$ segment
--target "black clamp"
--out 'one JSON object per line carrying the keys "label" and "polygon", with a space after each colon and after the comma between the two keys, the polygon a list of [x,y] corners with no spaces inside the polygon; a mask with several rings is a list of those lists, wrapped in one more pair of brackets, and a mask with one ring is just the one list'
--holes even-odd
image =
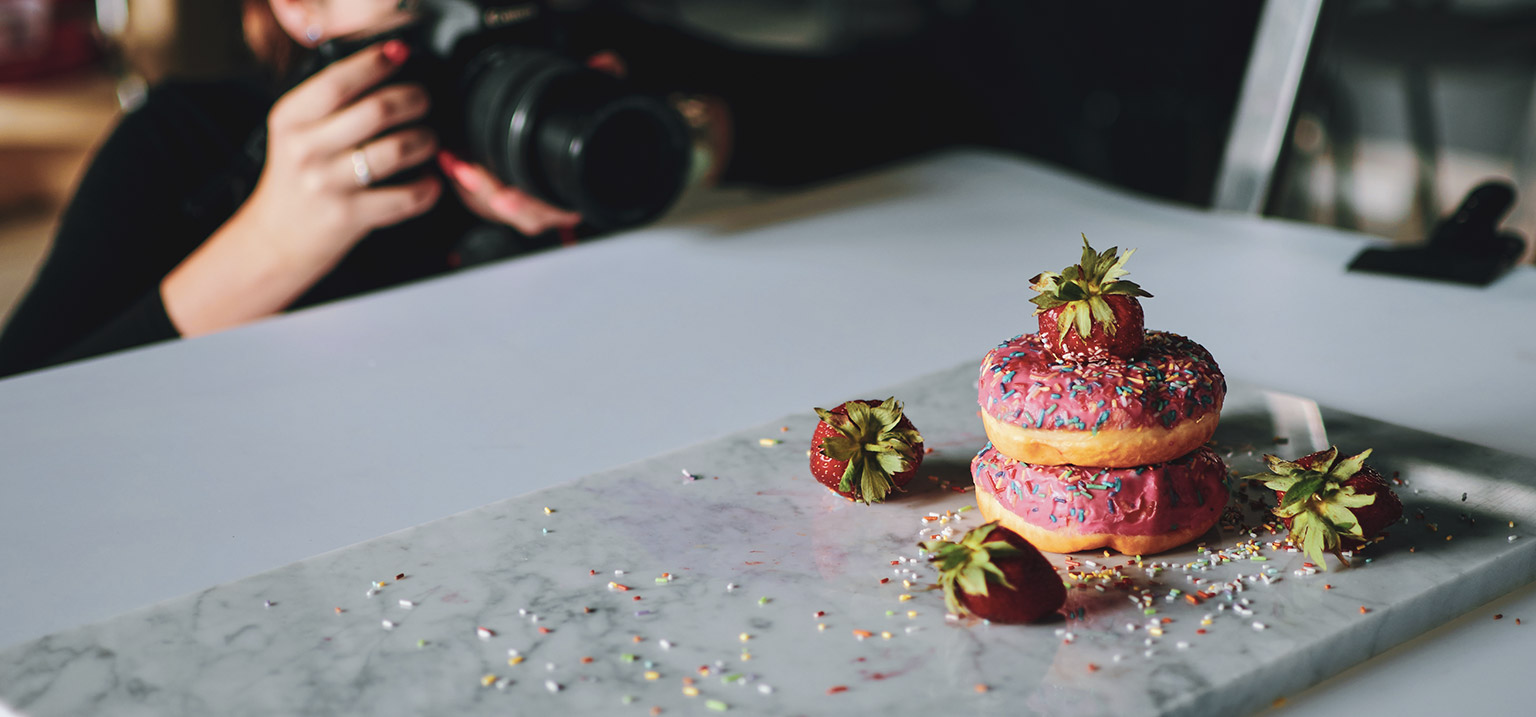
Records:
{"label": "black clamp", "polygon": [[1428,242],[1422,246],[1389,249],[1369,247],[1354,258],[1348,268],[1357,271],[1425,278],[1486,287],[1512,268],[1524,252],[1526,243],[1522,236],[1514,232],[1501,231],[1497,226],[1515,202],[1515,189],[1506,182],[1492,181],[1481,184],[1471,191],[1452,215],[1437,225]]}

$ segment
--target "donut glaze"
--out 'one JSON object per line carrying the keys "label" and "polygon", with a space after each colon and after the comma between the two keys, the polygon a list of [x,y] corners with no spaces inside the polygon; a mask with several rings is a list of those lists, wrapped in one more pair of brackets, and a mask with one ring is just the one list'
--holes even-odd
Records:
{"label": "donut glaze", "polygon": [[989,351],[981,365],[978,395],[989,437],[1005,456],[1032,463],[1125,466],[1159,463],[1181,456],[1207,441],[1215,430],[1227,387],[1219,367],[1203,346],[1181,335],[1158,331],[1145,331],[1145,346],[1132,359],[1088,363],[1062,359],[1047,351],[1037,333],[1018,336]]}
{"label": "donut glaze", "polygon": [[1011,528],[1022,523],[1031,543],[1050,552],[1073,552],[1107,546],[1132,554],[1153,553],[1175,547],[1203,533],[1217,522],[1228,501],[1225,465],[1213,450],[1204,446],[1171,462],[1126,468],[1100,468],[1069,465],[1045,466],[1019,462],[1003,456],[989,443],[972,461],[972,473],[980,505],[988,520],[1001,520]]}

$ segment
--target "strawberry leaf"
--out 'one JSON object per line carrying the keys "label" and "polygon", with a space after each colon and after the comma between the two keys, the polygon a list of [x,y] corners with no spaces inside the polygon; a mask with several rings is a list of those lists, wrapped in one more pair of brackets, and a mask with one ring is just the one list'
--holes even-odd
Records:
{"label": "strawberry leaf", "polygon": [[1354,514],[1347,508],[1338,504],[1324,501],[1318,504],[1323,517],[1328,521],[1336,532],[1346,533],[1363,539],[1364,535]]}
{"label": "strawberry leaf", "polygon": [[1057,325],[1059,332],[1059,338],[1063,340],[1071,329],[1076,312],[1076,305],[1067,305],[1057,316]]}
{"label": "strawberry leaf", "polygon": [[[1113,311],[1107,302],[1100,296],[1092,296],[1087,301],[1093,321],[1102,324],[1107,335],[1114,335],[1116,327]],[[1087,338],[1086,333],[1082,337]]]}
{"label": "strawberry leaf", "polygon": [[[1095,257],[1094,263],[1096,269],[1095,273],[1101,277],[1114,267],[1118,251],[1118,246],[1113,246],[1108,249],[1098,253]],[[1088,245],[1085,234],[1082,234],[1086,250],[1091,253],[1092,249]]]}
{"label": "strawberry leaf", "polygon": [[890,406],[883,404],[871,410],[871,419],[878,427],[878,433],[884,435],[893,431],[903,418],[900,406]]}
{"label": "strawberry leaf", "polygon": [[1264,485],[1269,488],[1281,492],[1288,492],[1295,483],[1301,480],[1305,476],[1289,476],[1282,478],[1276,478],[1270,481],[1266,481]]}
{"label": "strawberry leaf", "polygon": [[1373,494],[1361,494],[1356,492],[1353,487],[1345,487],[1331,497],[1330,501],[1347,508],[1353,508],[1362,507],[1374,504],[1377,496]]}
{"label": "strawberry leaf", "polygon": [[1105,285],[1103,293],[1107,295],[1119,295],[1134,296],[1150,298],[1154,296],[1143,289],[1134,282],[1123,280],[1121,281],[1115,281]]}
{"label": "strawberry leaf", "polygon": [[963,565],[969,558],[969,552],[951,544],[951,548],[944,553],[941,568],[943,570],[953,570]]}
{"label": "strawberry leaf", "polygon": [[1315,521],[1308,524],[1312,527],[1303,535],[1302,549],[1305,554],[1312,558],[1315,565],[1326,566],[1325,551],[1327,547],[1327,528],[1319,521]]}
{"label": "strawberry leaf", "polygon": [[947,611],[954,614],[964,614],[964,609],[958,598],[958,591],[954,583],[954,578],[946,580],[941,580],[941,586],[944,590],[945,594],[945,602]]}
{"label": "strawberry leaf", "polygon": [[1086,237],[1085,233],[1079,233],[1083,240],[1083,248],[1080,260],[1079,265],[1086,269],[1091,267],[1097,269],[1096,265],[1099,259],[1099,255],[1091,246]]}
{"label": "strawberry leaf", "polygon": [[997,568],[989,563],[978,563],[974,560],[959,572],[956,579],[959,588],[967,594],[972,595],[986,596],[988,593],[986,584],[985,567]]}
{"label": "strawberry leaf", "polygon": [[846,461],[851,460],[862,453],[862,444],[854,438],[838,435],[825,437],[821,447],[822,455],[833,460]]}
{"label": "strawberry leaf", "polygon": [[993,557],[1010,557],[1024,554],[1022,550],[1004,541],[999,540],[981,544],[981,547],[987,550],[988,554]]}
{"label": "strawberry leaf", "polygon": [[895,475],[910,469],[912,464],[910,459],[898,452],[895,447],[875,454],[876,460],[880,468],[890,475]]}
{"label": "strawberry leaf", "polygon": [[985,539],[998,527],[998,523],[989,523],[969,531],[962,539],[961,544],[976,547],[980,547]]}
{"label": "strawberry leaf", "polygon": [[1273,473],[1257,473],[1238,477],[1239,480],[1250,480],[1263,481],[1265,486],[1274,490],[1283,492],[1288,491],[1291,486],[1302,478],[1302,476],[1296,475],[1288,475],[1278,476]]}
{"label": "strawberry leaf", "polygon": [[1291,475],[1306,470],[1300,464],[1284,460],[1274,455],[1265,454],[1264,457],[1266,464],[1272,473],[1280,475]]}
{"label": "strawberry leaf", "polygon": [[1280,507],[1283,508],[1302,503],[1315,496],[1317,491],[1322,488],[1326,479],[1323,474],[1312,473],[1298,480],[1286,493]]}
{"label": "strawberry leaf", "polygon": [[862,487],[862,477],[864,474],[863,468],[861,464],[863,461],[856,457],[849,460],[840,479],[838,489],[843,492],[847,493],[852,491],[857,481]]}
{"label": "strawberry leaf", "polygon": [[863,427],[871,424],[871,407],[860,401],[851,401],[845,404],[848,423],[856,427]]}
{"label": "strawberry leaf", "polygon": [[1256,473],[1251,476],[1238,476],[1238,481],[1264,481],[1264,487],[1284,493],[1305,476],[1278,476],[1272,473]]}
{"label": "strawberry leaf", "polygon": [[1278,506],[1272,511],[1274,515],[1283,518],[1290,518],[1307,511],[1308,507],[1306,502],[1300,502],[1289,505]]}
{"label": "strawberry leaf", "polygon": [[1336,447],[1330,447],[1329,449],[1316,455],[1316,457],[1309,456],[1302,459],[1306,464],[1297,463],[1307,470],[1313,470],[1326,473],[1336,460],[1338,452]]}
{"label": "strawberry leaf", "polygon": [[1011,589],[1013,586],[1009,584],[1003,571],[994,563],[990,561],[978,564],[985,572],[995,576],[995,582]]}
{"label": "strawberry leaf", "polygon": [[[1309,512],[1300,514],[1293,523],[1291,538],[1320,570],[1327,570],[1325,552],[1330,546],[1329,535],[1332,529],[1314,514]],[[1333,544],[1338,543],[1334,538]]]}
{"label": "strawberry leaf", "polygon": [[1079,308],[1075,313],[1075,326],[1078,333],[1082,338],[1087,339],[1091,333],[1092,329],[1092,320],[1090,311]]}
{"label": "strawberry leaf", "polygon": [[861,472],[860,496],[866,503],[881,502],[887,497],[893,485],[889,478],[880,472],[866,470]]}
{"label": "strawberry leaf", "polygon": [[1328,470],[1329,475],[1340,481],[1346,480],[1360,472],[1364,466],[1365,461],[1372,452],[1370,448],[1360,453],[1337,462],[1332,468]]}
{"label": "strawberry leaf", "polygon": [[[1117,259],[1112,262],[1104,273],[1104,279],[1107,281],[1112,281],[1128,274],[1128,272],[1124,267],[1131,256],[1135,254],[1136,249],[1128,249],[1127,251]],[[1111,252],[1115,251],[1112,247]]]}
{"label": "strawberry leaf", "polygon": [[[1066,302],[1080,301],[1086,299],[1090,295],[1079,283],[1062,283],[1057,290],[1056,295],[1059,300]],[[1070,269],[1065,273],[1068,275],[1076,273]],[[1071,276],[1064,276],[1064,278],[1070,280]]]}

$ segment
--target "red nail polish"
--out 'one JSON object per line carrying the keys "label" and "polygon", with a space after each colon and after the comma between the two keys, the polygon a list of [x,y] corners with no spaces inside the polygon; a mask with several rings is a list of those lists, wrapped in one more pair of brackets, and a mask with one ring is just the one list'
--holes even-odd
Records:
{"label": "red nail polish", "polygon": [[482,190],[484,184],[478,175],[468,164],[450,155],[444,167],[446,172],[461,186],[465,189],[472,192],[478,192]]}
{"label": "red nail polish", "polygon": [[403,64],[410,55],[410,48],[403,41],[397,40],[390,40],[384,44],[381,51],[384,55],[392,64],[399,65]]}

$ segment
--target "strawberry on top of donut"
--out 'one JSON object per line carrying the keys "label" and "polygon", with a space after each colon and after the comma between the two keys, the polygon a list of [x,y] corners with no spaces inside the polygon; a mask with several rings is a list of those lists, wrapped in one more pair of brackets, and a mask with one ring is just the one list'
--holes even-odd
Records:
{"label": "strawberry on top of donut", "polygon": [[871,503],[883,501],[892,490],[906,484],[917,470],[923,458],[923,439],[909,419],[904,416],[902,403],[891,397],[884,401],[864,400],[846,402],[830,410],[814,408],[821,419],[813,432],[810,465],[811,471],[818,481],[847,498]]}
{"label": "strawberry on top of donut", "polygon": [[1066,600],[1065,586],[1052,564],[1031,544],[1016,532],[993,522],[970,530],[957,542],[942,540],[925,541],[919,545],[931,554],[930,561],[938,563],[940,587],[944,590],[946,606],[951,613],[974,616],[999,623],[1018,623],[1033,622],[1060,609]]}
{"label": "strawberry on top of donut", "polygon": [[1271,472],[1247,476],[1243,479],[1263,481],[1265,486],[1276,491],[1278,505],[1272,513],[1284,519],[1291,532],[1290,538],[1320,569],[1325,570],[1324,551],[1333,552],[1346,567],[1350,564],[1341,553],[1343,548],[1369,542],[1402,516],[1402,503],[1381,475],[1364,462],[1372,453],[1370,449],[1341,460],[1336,446],[1303,457],[1293,462],[1270,455],[1263,456]]}
{"label": "strawberry on top of donut", "polygon": [[1091,361],[1103,361],[1112,356],[1124,359],[1132,357],[1142,347],[1144,322],[1143,311],[1137,298],[1153,296],[1135,283],[1121,278],[1129,273],[1123,268],[1136,249],[1130,249],[1117,257],[1118,247],[1113,247],[1101,253],[1093,250],[1084,233],[1082,258],[1078,264],[1067,267],[1061,272],[1042,272],[1031,279],[1031,288],[1041,293],[1030,301],[1040,307],[1035,311],[1039,324],[1039,333],[1048,350],[1059,356],[1079,356]]}

